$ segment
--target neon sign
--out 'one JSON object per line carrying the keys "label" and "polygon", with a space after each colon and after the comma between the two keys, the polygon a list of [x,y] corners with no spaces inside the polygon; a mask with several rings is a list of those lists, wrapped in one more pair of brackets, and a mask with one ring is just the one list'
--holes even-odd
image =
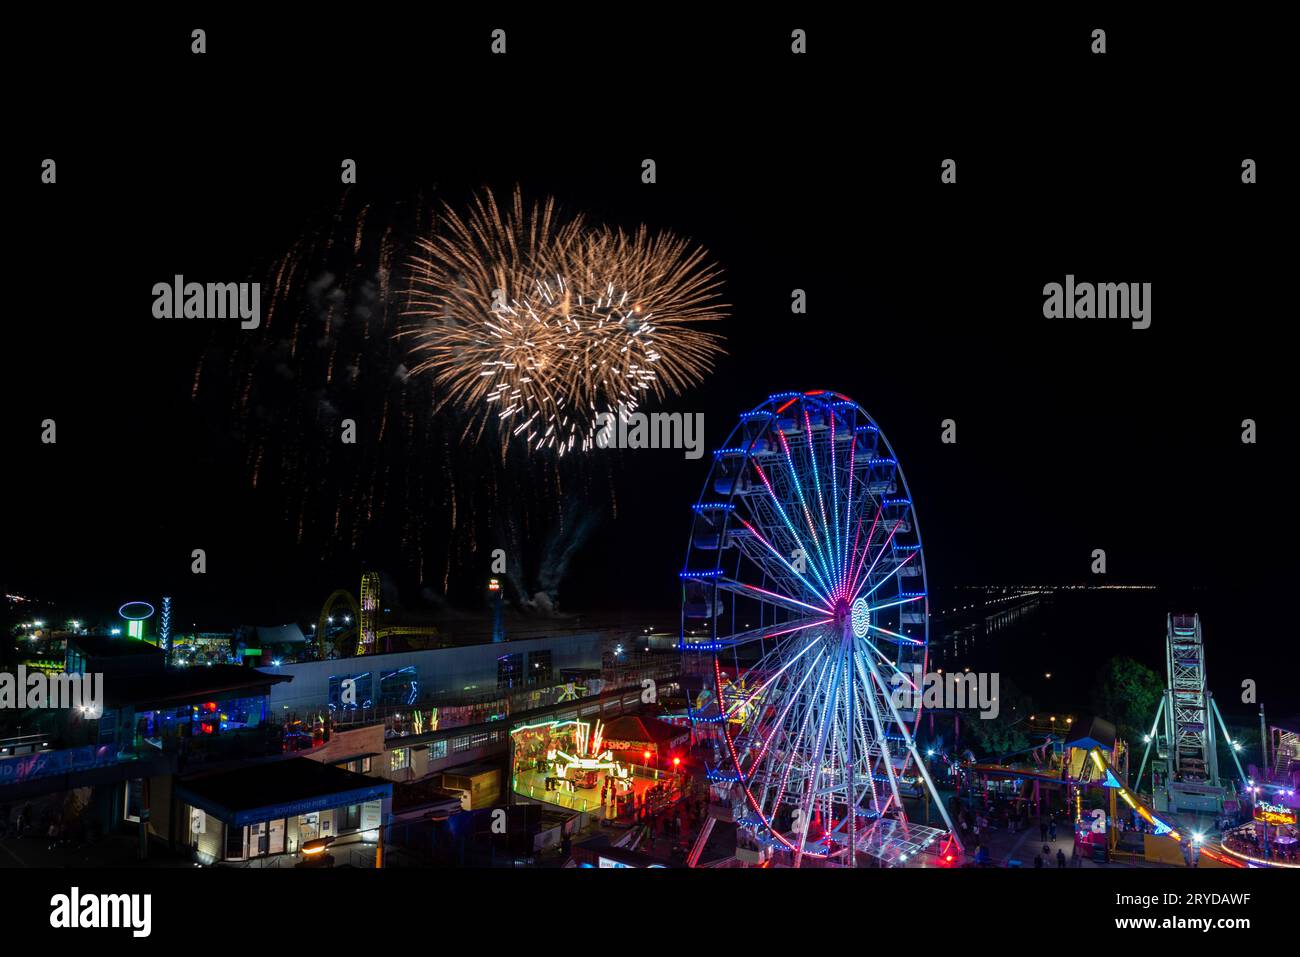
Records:
{"label": "neon sign", "polygon": [[1263,823],[1273,825],[1285,825],[1297,823],[1297,817],[1296,810],[1282,805],[1264,801],[1260,801],[1255,804],[1253,815],[1254,820]]}

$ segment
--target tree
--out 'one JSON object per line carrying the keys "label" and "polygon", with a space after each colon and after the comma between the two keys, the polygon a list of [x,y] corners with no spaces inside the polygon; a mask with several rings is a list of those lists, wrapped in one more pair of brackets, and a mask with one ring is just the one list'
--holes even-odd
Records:
{"label": "tree", "polygon": [[1021,691],[1006,675],[1002,675],[999,692],[1000,700],[997,718],[983,718],[975,711],[963,712],[962,731],[964,742],[977,756],[992,758],[1024,749],[1042,742],[1032,739],[1024,721],[1034,710],[1032,699]]}
{"label": "tree", "polygon": [[1149,730],[1164,691],[1164,683],[1157,673],[1145,665],[1127,656],[1115,656],[1108,660],[1098,673],[1092,695],[1092,705],[1095,714],[1115,724],[1120,737],[1134,743],[1142,741]]}

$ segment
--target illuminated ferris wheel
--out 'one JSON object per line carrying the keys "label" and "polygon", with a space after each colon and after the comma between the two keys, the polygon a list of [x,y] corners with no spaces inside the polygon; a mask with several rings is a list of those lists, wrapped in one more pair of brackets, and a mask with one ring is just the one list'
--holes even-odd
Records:
{"label": "illuminated ferris wheel", "polygon": [[696,729],[714,740],[713,782],[743,801],[741,828],[759,844],[792,853],[795,867],[808,858],[852,866],[863,853],[887,864],[905,863],[937,841],[961,843],[939,801],[948,833],[909,821],[903,799],[934,791],[913,739],[921,704],[910,696],[914,664],[925,670],[928,638],[926,576],[919,527],[901,467],[884,435],[857,403],[836,392],[779,393],[744,415],[718,452],[694,512],[683,579],[682,646],[686,670],[705,678],[691,712]]}

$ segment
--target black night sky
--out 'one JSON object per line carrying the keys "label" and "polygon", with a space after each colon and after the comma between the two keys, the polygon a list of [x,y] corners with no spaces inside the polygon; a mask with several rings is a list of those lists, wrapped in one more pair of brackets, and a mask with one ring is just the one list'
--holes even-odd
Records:
{"label": "black night sky", "polygon": [[[152,319],[150,287],[179,273],[200,281],[252,279],[340,203],[339,160],[356,158],[360,181],[347,201],[380,211],[418,195],[462,205],[478,187],[546,195],[614,226],[670,229],[703,244],[726,271],[726,354],[708,381],[662,407],[705,414],[708,451],[720,444],[740,413],[778,390],[829,388],[853,396],[879,422],[902,460],[922,525],[931,585],[1088,581],[1091,550],[1106,549],[1110,581],[1158,584],[1194,603],[1208,596],[1241,631],[1218,645],[1269,661],[1294,644],[1287,608],[1295,569],[1293,353],[1276,184],[1285,174],[1270,127],[1206,84],[1199,114],[1128,96],[1138,64],[1121,49],[1079,90],[1062,79],[1081,65],[1044,51],[1013,69],[991,64],[974,85],[954,73],[931,111],[901,108],[893,98],[926,71],[861,62],[877,39],[836,38],[829,71],[792,65],[779,31],[758,88],[729,87],[707,28],[670,59],[655,52],[665,37],[652,25],[579,68],[527,49],[542,31],[518,29],[509,67],[444,49],[445,38],[385,40],[383,72],[351,65],[343,37],[326,29],[240,37],[237,55],[213,57],[182,81],[122,49],[123,70],[43,116],[27,113],[10,159],[19,221],[11,223],[11,298],[4,350],[5,515],[0,585],[93,611],[133,598],[174,593],[182,619],[214,624],[313,617],[330,590],[353,586],[363,567],[381,567],[410,605],[441,584],[395,550],[299,547],[274,494],[254,490],[203,403],[190,400],[196,362],[213,345],[212,323]],[[618,515],[604,514],[559,588],[562,609],[674,612],[690,512],[708,468],[675,452],[623,453],[611,473]],[[1070,274],[1087,281],[1153,283],[1153,326],[1140,332],[1119,321],[1043,319],[1042,286]],[[35,170],[47,154],[59,159],[57,186],[40,186]],[[1267,171],[1252,189],[1238,181],[1245,154]],[[790,315],[791,289],[808,290],[809,315]],[[208,575],[190,575],[190,549],[207,549]],[[939,185],[939,163],[957,158],[958,185]],[[58,445],[40,444],[40,422],[58,421]],[[942,419],[957,420],[958,444],[940,444]],[[642,158],[656,159],[658,183],[640,183]],[[1042,86],[1058,97],[1050,111],[1028,101]],[[1257,420],[1258,444],[1240,442],[1242,419]],[[904,35],[889,42],[922,53],[922,40]],[[437,468],[433,453],[408,467]]]}

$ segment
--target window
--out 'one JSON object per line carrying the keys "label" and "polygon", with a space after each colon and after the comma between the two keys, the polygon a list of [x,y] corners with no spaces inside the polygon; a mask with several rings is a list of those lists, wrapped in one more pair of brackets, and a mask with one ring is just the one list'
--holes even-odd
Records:
{"label": "window", "polygon": [[435,741],[430,744],[430,759],[433,760],[446,757],[448,752],[448,741],[445,739]]}
{"label": "window", "polygon": [[249,858],[267,855],[269,850],[269,831],[268,822],[261,822],[247,827],[248,837],[248,854]]}
{"label": "window", "polygon": [[352,805],[339,809],[339,833],[349,832],[359,830],[361,825],[361,805]]}
{"label": "window", "polygon": [[369,774],[371,770],[371,757],[360,758],[346,763],[346,769],[355,773]]}
{"label": "window", "polygon": [[408,706],[414,704],[419,695],[419,685],[417,672],[415,666],[409,666],[382,675],[380,682],[380,705],[389,705]]}
{"label": "window", "polygon": [[225,859],[232,860],[242,859],[245,855],[245,839],[247,828],[226,823],[225,828]]}
{"label": "window", "polygon": [[269,854],[276,855],[285,853],[286,819],[281,818],[269,822]]}
{"label": "window", "polygon": [[[357,708],[369,708],[373,706],[373,676],[370,672],[354,674],[332,675],[329,680],[329,703],[331,710],[341,709],[350,710]],[[355,693],[354,697],[345,693],[348,689],[345,682],[354,682],[352,689]]]}
{"label": "window", "polygon": [[390,770],[396,771],[407,769],[410,765],[410,748],[401,748],[393,750],[390,754]]}
{"label": "window", "polygon": [[105,709],[97,724],[97,741],[101,744],[110,744],[116,740],[116,735],[118,715],[116,709]]}
{"label": "window", "polygon": [[551,682],[553,678],[551,650],[546,649],[529,653],[528,670],[528,683],[533,684],[546,684]]}
{"label": "window", "polygon": [[123,805],[124,820],[135,823],[139,823],[143,797],[142,790],[143,782],[138,779],[125,781],[125,795]]}
{"label": "window", "polygon": [[452,740],[452,749],[453,753],[458,753],[470,748],[470,740],[469,736],[458,736]]}
{"label": "window", "polygon": [[523,655],[519,653],[498,656],[498,664],[497,685],[499,689],[508,689],[520,687],[525,683],[523,661]]}

